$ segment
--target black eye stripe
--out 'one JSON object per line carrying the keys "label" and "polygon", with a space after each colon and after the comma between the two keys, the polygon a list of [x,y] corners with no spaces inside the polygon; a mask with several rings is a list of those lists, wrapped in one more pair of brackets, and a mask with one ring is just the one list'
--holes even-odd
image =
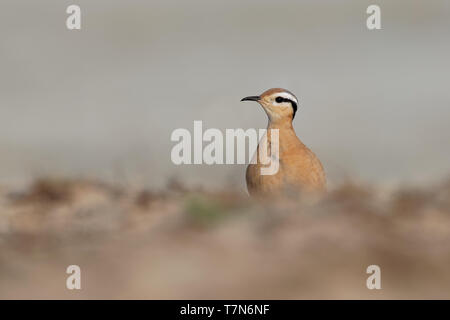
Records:
{"label": "black eye stripe", "polygon": [[275,101],[278,103],[286,102],[290,102],[293,108],[293,117],[294,119],[297,109],[297,103],[289,99],[283,97],[277,96],[279,97],[276,97]]}
{"label": "black eye stripe", "polygon": [[281,97],[276,97],[275,101],[278,103],[287,102],[294,103],[296,103],[291,100],[287,98]]}

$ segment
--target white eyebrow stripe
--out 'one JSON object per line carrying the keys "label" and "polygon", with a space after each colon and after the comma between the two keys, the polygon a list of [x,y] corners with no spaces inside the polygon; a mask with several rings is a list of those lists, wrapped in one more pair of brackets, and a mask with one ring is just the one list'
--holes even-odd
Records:
{"label": "white eyebrow stripe", "polygon": [[279,96],[293,101],[298,104],[298,102],[296,98],[296,97],[291,94],[287,92],[281,92],[277,94]]}

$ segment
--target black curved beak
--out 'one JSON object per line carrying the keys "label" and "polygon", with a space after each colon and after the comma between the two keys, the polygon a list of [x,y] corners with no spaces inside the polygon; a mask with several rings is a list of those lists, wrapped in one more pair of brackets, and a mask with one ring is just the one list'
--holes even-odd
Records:
{"label": "black curved beak", "polygon": [[260,100],[260,96],[249,96],[247,97],[243,98],[239,101],[258,101]]}

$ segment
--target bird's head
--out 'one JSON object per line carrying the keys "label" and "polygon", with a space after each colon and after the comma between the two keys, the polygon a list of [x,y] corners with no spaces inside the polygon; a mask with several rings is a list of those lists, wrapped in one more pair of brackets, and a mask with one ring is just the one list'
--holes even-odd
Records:
{"label": "bird's head", "polygon": [[270,121],[288,120],[291,121],[295,116],[296,110],[297,112],[298,101],[294,94],[289,91],[285,89],[278,88],[274,88],[266,91],[258,96],[249,96],[240,100],[243,101],[255,101],[259,103],[264,109],[268,116]]}

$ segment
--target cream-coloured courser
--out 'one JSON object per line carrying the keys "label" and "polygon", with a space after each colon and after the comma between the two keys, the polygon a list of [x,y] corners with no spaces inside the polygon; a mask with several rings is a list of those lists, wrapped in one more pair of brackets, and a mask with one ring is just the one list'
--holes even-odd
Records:
{"label": "cream-coloured courser", "polygon": [[[298,100],[292,93],[287,90],[279,88],[274,88],[266,91],[259,96],[251,96],[243,98],[241,101],[256,101],[262,106],[268,116],[269,122],[268,121],[267,133],[272,129],[279,129],[279,168],[277,173],[273,175],[262,175],[260,169],[265,166],[259,162],[253,162],[247,167],[246,176],[247,187],[250,195],[274,195],[281,194],[286,191],[307,191],[318,192],[325,191],[326,187],[326,181],[324,169],[320,161],[312,151],[303,144],[297,136],[292,125],[292,121],[297,110]],[[267,139],[262,138],[254,157],[258,156],[260,148],[264,147],[271,151],[271,134],[267,134]]]}

